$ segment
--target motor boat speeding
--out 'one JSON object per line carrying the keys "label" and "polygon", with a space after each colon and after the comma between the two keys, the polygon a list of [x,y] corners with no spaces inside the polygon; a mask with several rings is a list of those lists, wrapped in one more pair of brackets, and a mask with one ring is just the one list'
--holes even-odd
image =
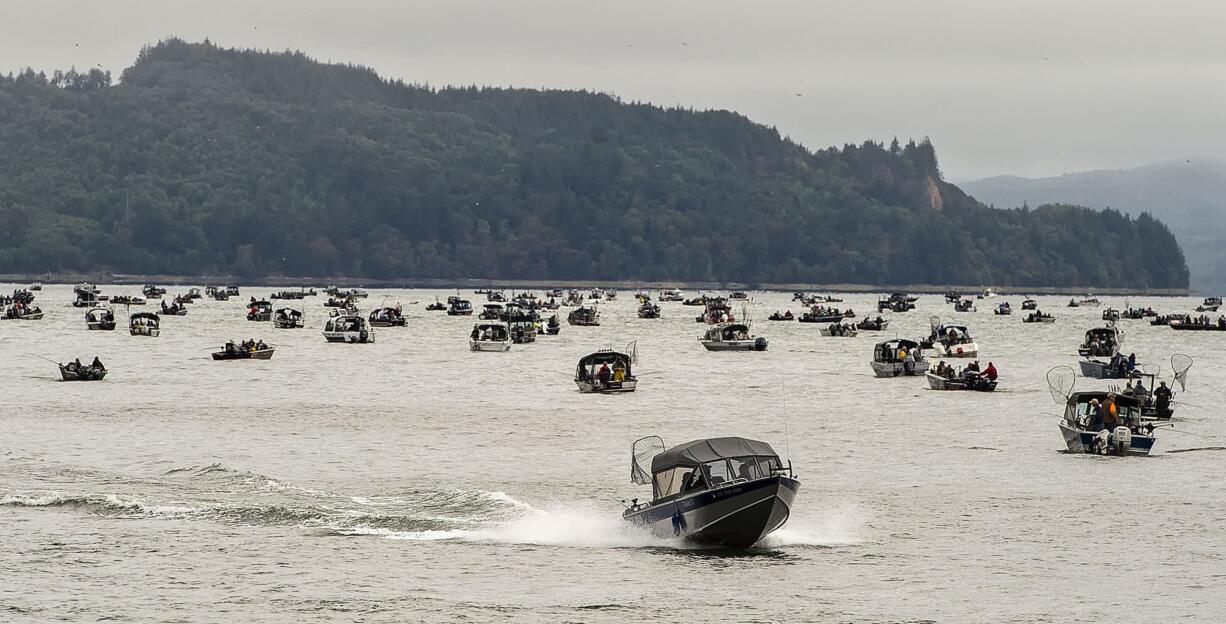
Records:
{"label": "motor boat speeding", "polygon": [[651,503],[641,503],[634,498],[622,517],[627,521],[647,528],[660,538],[680,538],[690,542],[717,547],[742,549],[750,547],[787,523],[800,483],[792,471],[790,460],[785,466],[770,444],[737,436],[695,440],[666,450],[661,437],[649,436],[636,441],[632,447],[631,482],[653,486]]}

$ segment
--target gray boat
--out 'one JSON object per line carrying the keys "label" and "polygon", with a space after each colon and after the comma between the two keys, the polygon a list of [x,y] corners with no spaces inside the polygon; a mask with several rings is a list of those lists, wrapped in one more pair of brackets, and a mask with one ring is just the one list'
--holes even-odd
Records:
{"label": "gray boat", "polygon": [[[661,538],[681,538],[687,541],[724,548],[748,548],[782,526],[788,520],[799,485],[789,463],[785,466],[768,443],[737,437],[700,439],[665,450],[663,440],[655,435],[637,440],[632,447],[632,481],[641,485],[652,484],[653,494],[651,503],[640,503],[635,498],[623,515],[625,520],[648,528]],[[650,459],[650,471],[643,469]]]}

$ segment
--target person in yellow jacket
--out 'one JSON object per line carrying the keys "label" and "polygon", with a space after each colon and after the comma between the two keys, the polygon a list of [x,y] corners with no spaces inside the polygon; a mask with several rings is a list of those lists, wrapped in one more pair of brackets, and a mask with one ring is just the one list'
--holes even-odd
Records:
{"label": "person in yellow jacket", "polygon": [[622,382],[625,378],[626,366],[619,360],[613,364],[613,382]]}

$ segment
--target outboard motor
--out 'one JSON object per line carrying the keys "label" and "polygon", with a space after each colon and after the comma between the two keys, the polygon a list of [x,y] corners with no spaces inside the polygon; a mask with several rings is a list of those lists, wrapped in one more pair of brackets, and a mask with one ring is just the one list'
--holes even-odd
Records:
{"label": "outboard motor", "polygon": [[1127,427],[1119,426],[1114,429],[1113,438],[1114,449],[1117,454],[1123,455],[1131,448],[1131,431]]}
{"label": "outboard motor", "polygon": [[762,337],[758,337],[754,342],[754,349],[757,351],[766,351],[768,342],[766,338]]}

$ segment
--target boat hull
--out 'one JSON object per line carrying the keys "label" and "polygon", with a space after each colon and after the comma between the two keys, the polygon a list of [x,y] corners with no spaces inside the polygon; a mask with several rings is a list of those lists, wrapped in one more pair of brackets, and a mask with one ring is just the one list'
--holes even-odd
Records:
{"label": "boat hull", "polygon": [[116,327],[116,322],[87,322],[87,330],[106,331],[113,331]]}
{"label": "boat hull", "polygon": [[930,366],[929,362],[925,361],[914,363],[910,372],[906,371],[902,363],[898,362],[879,362],[875,361],[870,363],[876,377],[883,378],[888,378],[902,376],[916,376],[926,374]]}
{"label": "boat hull", "polygon": [[348,343],[357,344],[374,343],[374,334],[368,331],[364,338],[360,332],[324,332],[324,336],[327,342],[332,343]]}
{"label": "boat hull", "polygon": [[212,353],[212,359],[216,361],[229,360],[246,360],[250,359],[261,360],[268,360],[272,358],[275,349],[270,348],[256,351],[244,352],[233,352],[233,353],[222,351]]}
{"label": "boat hull", "polygon": [[507,341],[503,342],[499,341],[476,341],[470,340],[470,350],[474,352],[508,352],[511,348],[511,342]]}
{"label": "boat hull", "polygon": [[637,379],[627,379],[620,382],[615,381],[611,381],[607,383],[602,383],[597,380],[586,380],[574,379],[575,383],[581,393],[588,393],[611,394],[634,392],[637,387]]}
{"label": "boat hull", "polygon": [[712,351],[765,351],[769,344],[763,339],[751,339],[749,340],[715,341],[711,340],[702,340],[700,341],[707,350]]}
{"label": "boat hull", "polygon": [[1072,427],[1065,420],[1058,423],[1068,451],[1074,453],[1122,455],[1129,456],[1147,456],[1152,450],[1155,440],[1152,436],[1132,434],[1130,445],[1122,450],[1111,444],[1109,436],[1105,442],[1099,433]]}
{"label": "boat hull", "polygon": [[948,346],[939,342],[935,342],[932,346],[935,356],[949,358],[957,358],[961,357],[970,358],[978,357],[978,345],[974,342],[958,344]]}
{"label": "boat hull", "polygon": [[59,366],[63,381],[100,381],[105,378],[108,371],[104,369],[95,369],[91,367],[84,368],[85,373],[70,370],[64,365]]}
{"label": "boat hull", "polygon": [[973,385],[969,385],[960,378],[948,379],[930,372],[925,375],[931,389],[942,391],[966,391],[991,392],[995,390],[998,382],[985,379],[981,379],[980,383]]}
{"label": "boat hull", "polygon": [[623,517],[628,521],[648,528],[657,536],[663,538],[682,538],[690,542],[724,548],[748,548],[785,524],[790,515],[794,499],[799,489],[799,481],[789,476],[773,476],[750,481],[740,481],[642,508],[627,511]]}
{"label": "boat hull", "polygon": [[1109,363],[1093,360],[1083,360],[1078,362],[1082,376],[1097,379],[1123,379],[1129,377],[1126,371],[1111,367]]}

